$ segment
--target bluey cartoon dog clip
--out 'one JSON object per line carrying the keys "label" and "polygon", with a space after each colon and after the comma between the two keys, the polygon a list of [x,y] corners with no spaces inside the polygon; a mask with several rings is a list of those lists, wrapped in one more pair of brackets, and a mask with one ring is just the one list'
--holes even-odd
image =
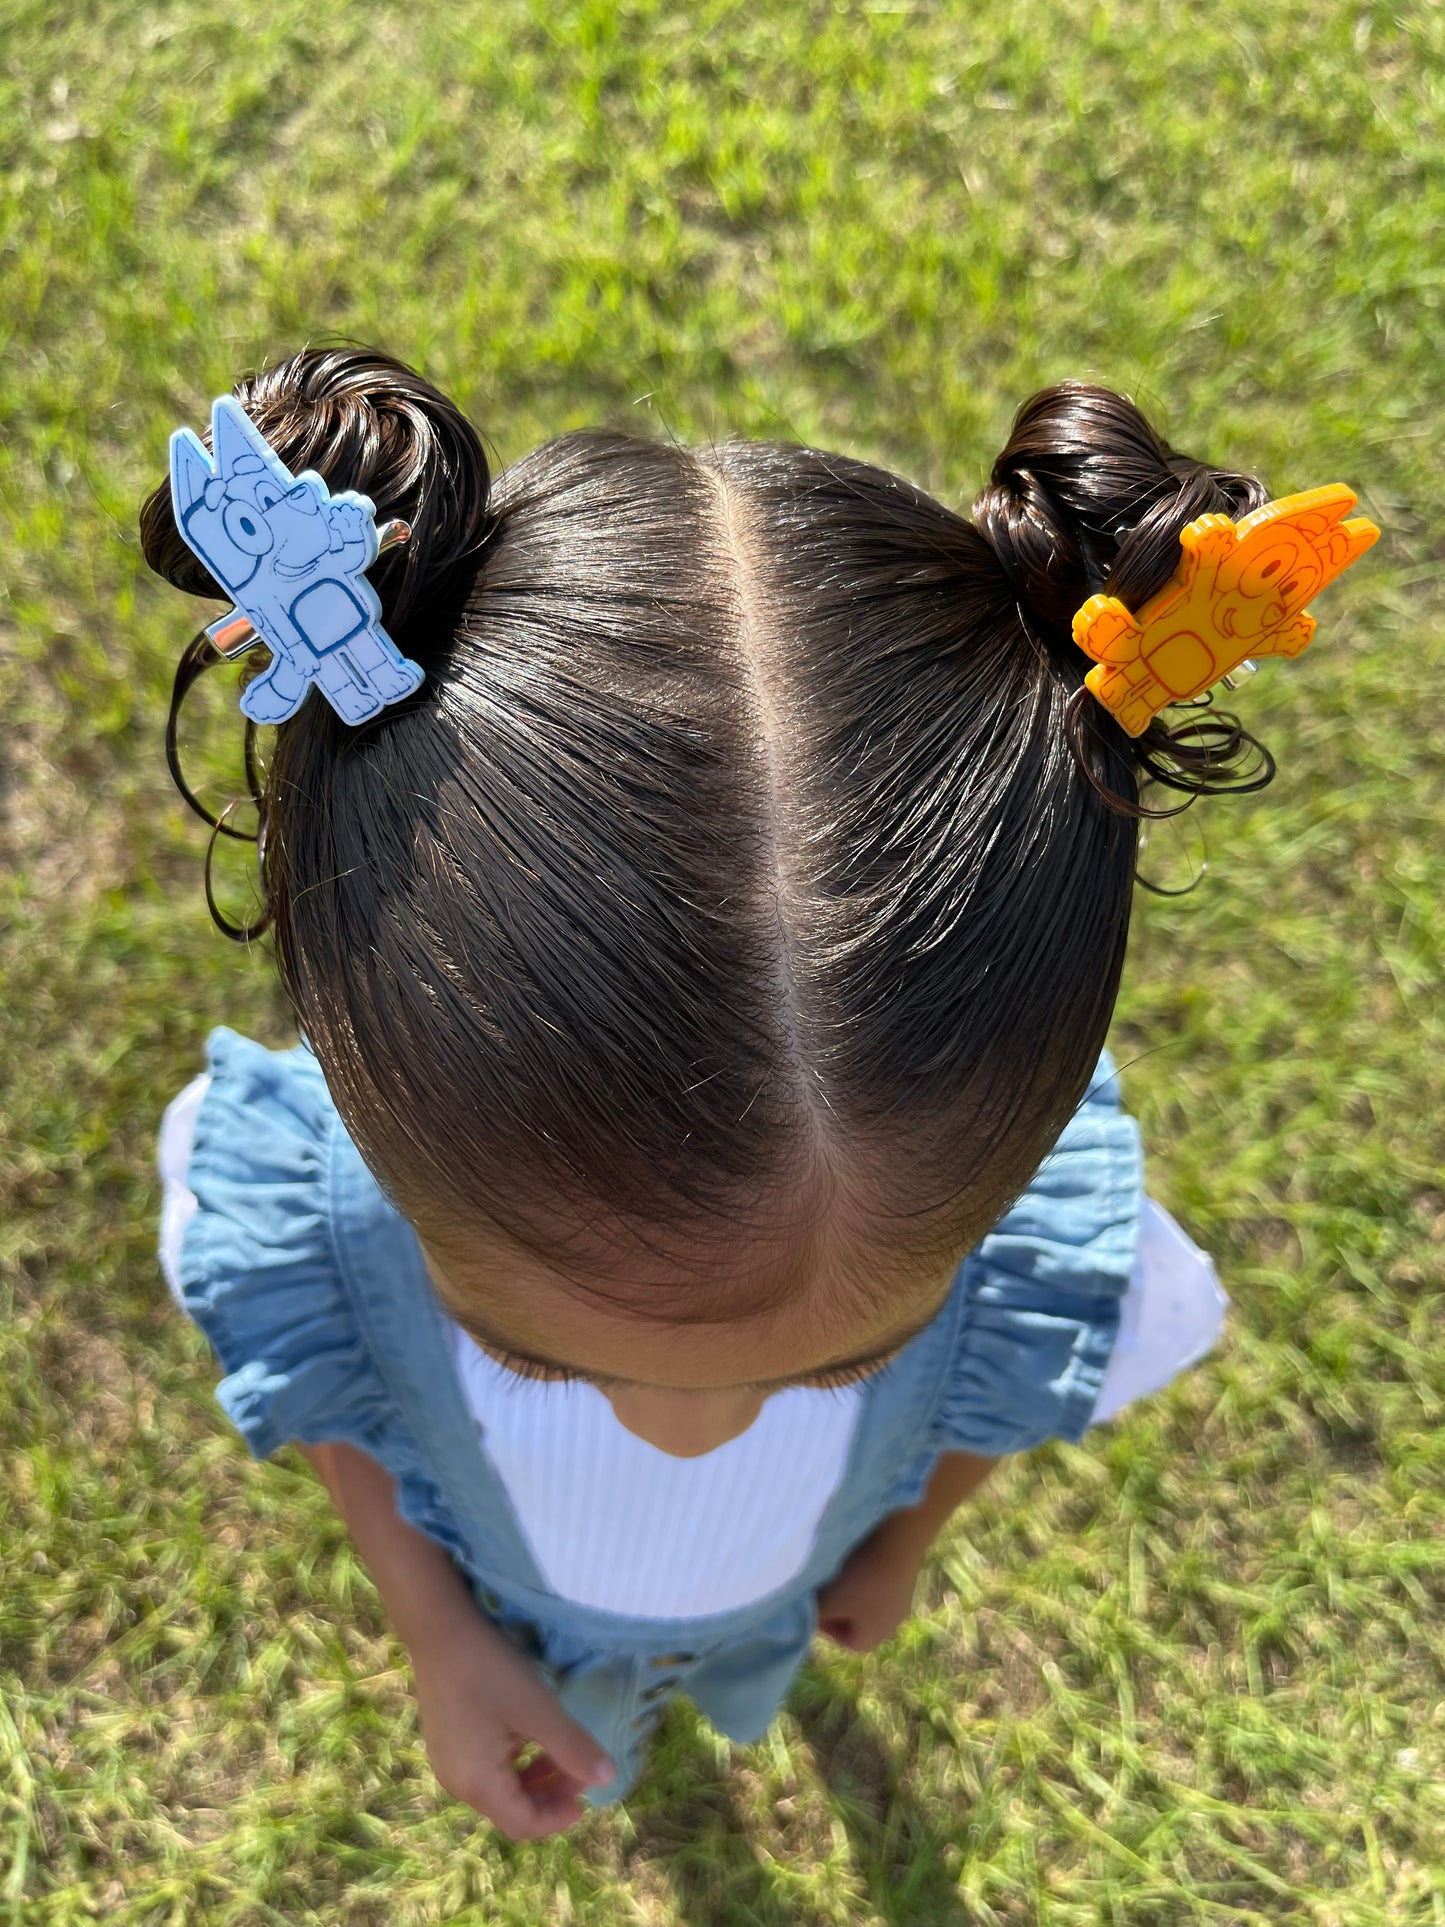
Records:
{"label": "bluey cartoon dog clip", "polygon": [[425,672],[398,649],[381,625],[381,604],[365,573],[382,553],[411,537],[407,523],[393,520],[378,530],[373,501],[351,490],[332,495],[322,477],[311,470],[293,475],[233,397],[221,396],[212,407],[212,455],[189,428],[178,429],[170,438],[170,482],[176,529],[236,607],[207,627],[205,634],[221,656],[236,657],[260,642],[272,655],[270,667],[250,682],[240,698],[240,709],[254,724],[279,724],[294,715],[314,682],[342,720],[359,725],[417,690]]}

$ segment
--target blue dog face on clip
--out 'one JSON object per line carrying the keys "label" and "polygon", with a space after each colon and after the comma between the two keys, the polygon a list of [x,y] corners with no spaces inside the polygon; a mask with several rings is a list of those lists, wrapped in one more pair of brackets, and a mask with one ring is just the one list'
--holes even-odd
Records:
{"label": "blue dog face on clip", "polygon": [[271,572],[283,581],[298,582],[329,552],[344,552],[348,573],[375,560],[375,543],[367,541],[366,526],[375,516],[370,498],[350,492],[331,497],[323,479],[309,470],[294,479],[235,402],[222,397],[213,410],[214,470],[201,442],[187,430],[172,437],[172,493],[182,537],[232,596]]}
{"label": "blue dog face on clip", "polygon": [[419,666],[402,656],[380,625],[380,604],[364,573],[379,553],[371,499],[349,490],[332,497],[323,478],[311,470],[294,477],[234,399],[226,395],[212,404],[213,461],[192,431],[180,429],[171,438],[171,490],[178,532],[244,614],[274,659],[270,669],[247,686],[241,710],[257,722],[278,722],[293,714],[314,679],[345,721],[360,722],[418,688],[424,676]]}

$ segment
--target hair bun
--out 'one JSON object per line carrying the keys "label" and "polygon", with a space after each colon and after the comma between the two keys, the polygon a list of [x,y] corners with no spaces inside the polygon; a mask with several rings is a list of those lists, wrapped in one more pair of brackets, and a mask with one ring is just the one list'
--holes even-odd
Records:
{"label": "hair bun", "polygon": [[[471,587],[490,526],[487,508],[491,474],[479,434],[454,403],[406,365],[381,352],[358,348],[310,348],[235,383],[234,394],[293,474],[309,468],[320,474],[332,491],[353,490],[372,498],[379,524],[395,517],[411,525],[412,539],[380,560],[370,578],[381,600],[386,628],[401,647],[426,656],[427,641],[450,638],[457,608]],[[141,513],[142,547],[148,564],[173,585],[190,593],[227,599],[176,531],[168,481],[151,494]],[[427,635],[399,638],[425,618]]]}
{"label": "hair bun", "polygon": [[1068,381],[1038,392],[1018,411],[1008,443],[994,464],[989,485],[974,502],[973,519],[988,541],[1017,600],[1043,626],[1070,636],[1073,614],[1089,596],[1103,591],[1135,607],[1163,586],[1179,563],[1179,536],[1191,520],[1210,512],[1237,517],[1265,501],[1265,488],[1253,477],[1215,468],[1173,450],[1157,435],[1132,401],[1106,388]]}
{"label": "hair bun", "polygon": [[1137,739],[1127,737],[1082,685],[1090,661],[1072,642],[1074,613],[1095,593],[1110,594],[1135,610],[1166,585],[1181,561],[1181,533],[1194,519],[1213,512],[1236,520],[1268,499],[1264,485],[1253,476],[1217,468],[1177,452],[1159,437],[1132,401],[1106,388],[1068,381],[1038,392],[1017,412],[1010,437],[972,511],[975,524],[988,543],[1020,612],[1020,627],[1037,648],[1044,647],[1069,692],[1064,723],[1075,758],[1091,786],[1110,807],[1132,815],[1156,815],[1116,789],[1102,764],[1122,751],[1138,772],[1189,797],[1262,789],[1274,773],[1270,754],[1229,715],[1190,716],[1170,726],[1157,717]]}

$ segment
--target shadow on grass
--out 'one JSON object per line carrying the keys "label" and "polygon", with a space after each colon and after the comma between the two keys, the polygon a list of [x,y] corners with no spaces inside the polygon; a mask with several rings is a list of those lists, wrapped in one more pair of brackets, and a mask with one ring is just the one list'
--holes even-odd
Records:
{"label": "shadow on grass", "polygon": [[[848,1692],[810,1661],[796,1680],[785,1707],[799,1731],[775,1749],[770,1735],[753,1747],[733,1747],[731,1768],[718,1774],[713,1732],[688,1701],[674,1702],[664,1723],[653,1767],[627,1808],[635,1838],[627,1858],[663,1871],[680,1919],[692,1927],[795,1927],[838,1918],[838,1901],[846,1896],[888,1927],[966,1927],[969,1920],[947,1867],[953,1828],[933,1820],[911,1796],[896,1742],[886,1740]],[[806,1781],[796,1774],[800,1754],[812,1764]]]}

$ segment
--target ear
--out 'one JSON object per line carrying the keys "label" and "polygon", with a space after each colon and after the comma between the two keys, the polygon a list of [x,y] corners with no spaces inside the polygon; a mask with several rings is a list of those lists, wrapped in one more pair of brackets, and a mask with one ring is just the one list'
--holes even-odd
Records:
{"label": "ear", "polygon": [[205,448],[189,428],[175,430],[170,439],[170,473],[173,508],[178,525],[203,496],[207,483],[213,479],[213,472]]}
{"label": "ear", "polygon": [[248,456],[258,459],[284,494],[292,485],[291,473],[233,396],[221,396],[214,400],[212,414],[212,439],[218,472],[229,478],[239,460]]}

